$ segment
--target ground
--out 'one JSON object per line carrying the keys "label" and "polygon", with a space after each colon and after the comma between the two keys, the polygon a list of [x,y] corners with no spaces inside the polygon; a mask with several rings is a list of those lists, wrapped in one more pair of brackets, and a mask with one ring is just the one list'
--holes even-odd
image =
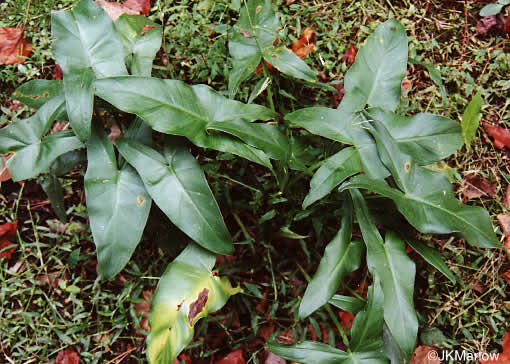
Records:
{"label": "ground", "polygon": [[[75,349],[84,363],[126,363],[145,362],[144,297],[149,296],[175,251],[160,248],[172,235],[159,211],[151,211],[153,221],[127,267],[112,281],[101,281],[97,277],[95,251],[84,204],[83,177],[78,170],[64,177],[68,223],[59,222],[37,181],[0,183],[0,223],[18,220],[17,248],[10,259],[0,259],[0,355],[15,363],[50,362],[66,347]],[[327,313],[320,310],[308,320],[297,324],[293,320],[306,285],[305,273],[313,275],[326,244],[339,226],[338,212],[333,210],[334,196],[304,211],[300,207],[308,188],[309,174],[296,171],[277,181],[269,171],[245,161],[231,159],[230,155],[196,151],[234,239],[238,242],[234,256],[218,258],[217,269],[245,291],[233,297],[221,311],[199,322],[193,342],[185,352],[196,363],[208,363],[236,349],[242,349],[251,363],[263,362],[265,341],[269,335],[341,342]],[[475,31],[483,1],[430,0],[426,1],[367,0],[354,2],[334,1],[276,1],[272,4],[281,13],[290,44],[307,26],[316,30],[315,52],[305,59],[310,66],[320,72],[323,82],[341,81],[350,63],[340,60],[351,44],[357,49],[378,23],[395,16],[407,29],[411,59],[437,67],[448,95],[446,101],[424,66],[410,64],[400,112],[407,114],[429,111],[460,121],[463,110],[478,89],[483,97],[483,121],[510,128],[509,107],[510,41],[506,33],[494,29],[483,36]],[[421,236],[441,252],[449,267],[464,280],[454,285],[418,256],[415,301],[420,323],[420,342],[473,352],[499,351],[510,317],[509,285],[499,276],[510,268],[506,254],[501,250],[474,249],[455,237]],[[149,17],[164,24],[164,43],[153,72],[158,77],[180,79],[190,83],[206,83],[220,91],[226,91],[229,66],[226,34],[213,30],[221,24],[232,25],[238,17],[225,0],[171,1],[155,0]],[[42,0],[32,2],[27,13],[27,1],[7,0],[0,5],[0,26],[26,26],[26,37],[35,49],[24,65],[1,66],[0,77],[2,113],[0,127],[30,113],[27,107],[18,108],[9,97],[14,89],[29,79],[53,77],[54,63],[51,53],[50,10],[65,9],[78,1]],[[510,182],[509,151],[495,149],[481,127],[469,152],[464,146],[446,162],[457,171],[455,184],[459,199],[488,209],[501,237],[495,215],[508,212],[500,201]],[[331,94],[276,76],[273,95],[287,111],[318,103],[332,106],[334,101]],[[495,195],[466,200],[463,179],[472,172],[496,185]],[[259,75],[244,83],[238,99],[246,102]],[[279,232],[283,226],[308,238],[295,239]],[[351,288],[362,280],[363,272],[350,276]],[[266,104],[264,93],[254,102]],[[335,147],[325,142],[322,149]]]}

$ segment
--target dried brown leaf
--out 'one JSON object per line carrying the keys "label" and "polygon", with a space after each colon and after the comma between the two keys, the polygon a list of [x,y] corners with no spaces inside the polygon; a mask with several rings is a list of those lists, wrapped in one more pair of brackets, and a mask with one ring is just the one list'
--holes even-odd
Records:
{"label": "dried brown leaf", "polygon": [[[411,359],[411,364],[440,364],[441,362],[439,359],[435,348],[425,345],[419,345],[415,350]],[[435,354],[432,352],[436,352]]]}
{"label": "dried brown leaf", "polygon": [[58,353],[57,357],[55,361],[55,364],[79,364],[80,360],[80,358],[78,354],[72,350],[68,349],[64,349]]}
{"label": "dried brown leaf", "polygon": [[483,177],[471,173],[465,177],[464,182],[464,187],[463,192],[465,200],[469,200],[480,197],[488,195],[492,197],[496,196],[497,183],[492,183]]}

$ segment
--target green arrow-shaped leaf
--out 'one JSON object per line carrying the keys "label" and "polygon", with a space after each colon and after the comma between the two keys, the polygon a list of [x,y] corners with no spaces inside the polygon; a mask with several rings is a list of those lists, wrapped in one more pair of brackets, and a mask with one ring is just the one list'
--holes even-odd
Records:
{"label": "green arrow-shaped leaf", "polygon": [[233,288],[227,278],[221,278],[212,272],[216,256],[196,245],[191,243],[167,268],[159,283],[151,304],[150,325],[151,329],[147,345],[147,356],[151,364],[166,364],[171,363],[193,338],[194,326],[199,319],[222,308],[230,296],[239,292],[239,288]]}
{"label": "green arrow-shaped leaf", "polygon": [[344,84],[345,94],[339,107],[349,111],[360,111],[367,105],[391,111],[395,110],[399,102],[401,94],[401,83],[405,76],[407,67],[408,47],[405,29],[396,19],[391,19],[380,25],[367,39],[365,43],[358,51],[355,61],[346,73]]}
{"label": "green arrow-shaped leaf", "polygon": [[87,171],[85,175],[85,188],[88,213],[92,232],[97,250],[98,264],[100,274],[107,279],[112,278],[122,270],[129,260],[140,240],[150,211],[151,199],[145,188],[141,179],[133,168],[126,163],[122,168],[118,168],[113,146],[104,131],[98,127],[93,127],[92,133],[89,139],[87,152],[88,162]]}
{"label": "green arrow-shaped leaf", "polygon": [[37,79],[26,82],[15,90],[12,95],[13,98],[32,108],[38,109],[44,105],[51,98],[63,95],[64,91],[63,85],[63,81],[59,80],[49,80]]}
{"label": "green arrow-shaped leaf", "polygon": [[63,71],[63,80],[66,98],[67,109],[69,120],[74,131],[82,141],[86,141],[89,135],[93,104],[93,90],[91,86],[94,79],[112,76],[128,75],[124,62],[125,53],[119,36],[110,17],[94,0],[82,0],[72,11],[61,11],[52,13],[52,32],[55,37],[53,44],[53,50],[54,56]]}
{"label": "green arrow-shaped leaf", "polygon": [[54,120],[65,115],[65,101],[63,96],[57,96],[46,102],[34,115],[27,119],[20,120],[4,128],[0,129],[0,154],[14,153],[7,163],[13,180],[16,181],[30,179],[48,170],[55,159],[66,152],[83,147],[82,143],[77,139],[71,131],[61,131],[44,137],[50,128]]}
{"label": "green arrow-shaped leaf", "polygon": [[351,242],[352,232],[352,206],[350,200],[346,200],[342,216],[342,224],[340,230],[326,248],[322,259],[315,275],[308,285],[299,308],[299,319],[305,318],[326,303],[335,293],[345,277],[348,274],[359,268],[362,250],[362,244],[359,240]]}
{"label": "green arrow-shaped leaf", "polygon": [[415,271],[414,262],[405,254],[405,244],[392,232],[386,233],[386,242],[384,243],[369,213],[365,200],[358,190],[350,190],[358,221],[367,249],[367,262],[370,272],[380,280],[384,296],[384,319],[398,345],[407,358],[411,357],[415,347],[418,325],[416,314],[414,309],[413,298]]}
{"label": "green arrow-shaped leaf", "polygon": [[147,146],[130,139],[117,139],[116,145],[120,153],[139,173],[149,193],[154,201],[174,224],[200,245],[214,252],[221,254],[232,254],[233,248],[230,235],[223,221],[220,210],[208,185],[203,172],[196,160],[183,143],[178,138],[169,138],[164,147],[162,154]]}
{"label": "green arrow-shaped leaf", "polygon": [[340,187],[340,190],[351,188],[364,188],[394,200],[399,210],[413,226],[422,232],[444,234],[454,232],[460,232],[471,245],[487,248],[497,248],[501,246],[492,228],[488,212],[484,208],[463,205],[454,196],[451,185],[446,176],[440,173],[418,166],[410,156],[402,152],[382,124],[374,123],[374,134],[377,140],[379,151],[381,158],[391,172],[400,190],[389,187],[384,181],[372,179],[364,175],[356,176]]}
{"label": "green arrow-shaped leaf", "polygon": [[446,158],[457,151],[463,144],[461,129],[458,123],[444,117],[427,113],[418,113],[410,117],[399,115],[395,113],[376,108],[367,110],[367,119],[380,121],[387,129],[390,134],[396,141],[400,149],[405,153],[411,155],[418,165],[428,165]]}
{"label": "green arrow-shaped leaf", "polygon": [[162,36],[162,26],[155,23],[141,15],[132,15],[122,14],[115,23],[115,26],[118,31],[127,54],[127,63],[130,70],[131,74],[141,76],[151,76],[152,64],[157,52],[161,46]]}
{"label": "green arrow-shaped leaf", "polygon": [[325,160],[324,164],[315,172],[310,183],[310,190],[303,203],[303,208],[306,209],[311,204],[325,196],[346,179],[362,170],[362,165],[356,149],[350,147],[344,149]]}
{"label": "green arrow-shaped leaf", "polygon": [[153,78],[131,77],[122,77],[95,81],[94,85],[97,95],[101,97],[123,111],[137,114],[156,131],[169,134],[185,136],[197,146],[235,154],[268,167],[271,166],[267,155],[262,151],[224,134],[207,132],[208,125],[212,123],[242,120],[246,122],[257,120],[268,120],[274,117],[273,111],[262,106],[253,104],[247,105],[224,97],[205,85],[199,85],[191,87],[179,80],[165,80]]}
{"label": "green arrow-shaped leaf", "polygon": [[383,340],[384,304],[384,296],[378,276],[375,276],[373,285],[368,289],[368,302],[364,310],[357,314],[353,323],[351,331],[351,340],[349,344],[350,351],[377,351],[384,345]]}
{"label": "green arrow-shaped leaf", "polygon": [[280,24],[277,16],[273,10],[270,0],[247,0],[241,11],[239,20],[234,28],[234,33],[229,42],[229,51],[233,59],[233,69],[229,78],[229,88],[231,95],[235,94],[241,82],[250,77],[259,63],[264,60],[275,67],[281,72],[289,76],[312,82],[316,81],[315,73],[310,69],[306,63],[279,42],[278,35]]}

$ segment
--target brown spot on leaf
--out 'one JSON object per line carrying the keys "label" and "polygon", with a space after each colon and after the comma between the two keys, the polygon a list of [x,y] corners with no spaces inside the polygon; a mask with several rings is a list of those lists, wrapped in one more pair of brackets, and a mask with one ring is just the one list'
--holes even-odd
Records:
{"label": "brown spot on leaf", "polygon": [[44,98],[48,98],[49,97],[49,93],[48,92],[44,92],[43,95]]}
{"label": "brown spot on leaf", "polygon": [[250,35],[250,33],[246,30],[240,30],[240,32],[244,37],[249,38],[254,38],[254,36]]}
{"label": "brown spot on leaf", "polygon": [[147,25],[143,26],[143,27],[141,31],[141,35],[144,35],[152,29],[156,27],[151,25],[150,25]]}
{"label": "brown spot on leaf", "polygon": [[137,196],[137,204],[138,206],[142,206],[145,202],[145,198],[142,196]]}
{"label": "brown spot on leaf", "polygon": [[196,316],[202,312],[207,302],[208,298],[209,290],[205,287],[199,294],[197,299],[193,302],[190,305],[188,316],[189,325],[192,326],[193,321]]}

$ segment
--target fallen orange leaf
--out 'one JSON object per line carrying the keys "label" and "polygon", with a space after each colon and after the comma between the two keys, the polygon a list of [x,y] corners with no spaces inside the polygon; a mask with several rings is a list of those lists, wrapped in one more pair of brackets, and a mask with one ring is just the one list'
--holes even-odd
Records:
{"label": "fallen orange leaf", "polygon": [[505,147],[510,148],[510,130],[494,125],[483,123],[482,125],[486,132],[490,136],[494,139],[493,143],[496,148],[500,149],[504,149]]}
{"label": "fallen orange leaf", "polygon": [[26,42],[24,38],[24,28],[4,27],[0,27],[0,64],[23,64],[33,48],[33,47]]}
{"label": "fallen orange leaf", "polygon": [[497,358],[497,359],[480,360],[478,361],[482,364],[506,364],[510,363],[510,333],[506,331],[502,344],[502,352]]}
{"label": "fallen orange leaf", "polygon": [[17,221],[0,225],[0,258],[5,257],[10,260],[12,254],[17,247],[14,247],[4,250],[3,249],[13,244],[8,240],[15,235],[17,227]]}
{"label": "fallen orange leaf", "polygon": [[97,0],[97,4],[101,6],[108,14],[112,19],[114,21],[118,19],[122,14],[134,15],[138,15],[142,14],[146,16],[150,10],[150,0],[127,0],[122,3],[111,2],[103,0]]}
{"label": "fallen orange leaf", "polygon": [[311,28],[306,28],[303,33],[303,36],[292,43],[292,51],[298,56],[303,59],[311,52],[313,54],[315,45],[312,42],[315,35],[315,30]]}
{"label": "fallen orange leaf", "polygon": [[341,59],[341,61],[345,61],[349,63],[350,64],[354,63],[357,53],[356,48],[352,45],[350,45],[348,49],[344,54]]}

